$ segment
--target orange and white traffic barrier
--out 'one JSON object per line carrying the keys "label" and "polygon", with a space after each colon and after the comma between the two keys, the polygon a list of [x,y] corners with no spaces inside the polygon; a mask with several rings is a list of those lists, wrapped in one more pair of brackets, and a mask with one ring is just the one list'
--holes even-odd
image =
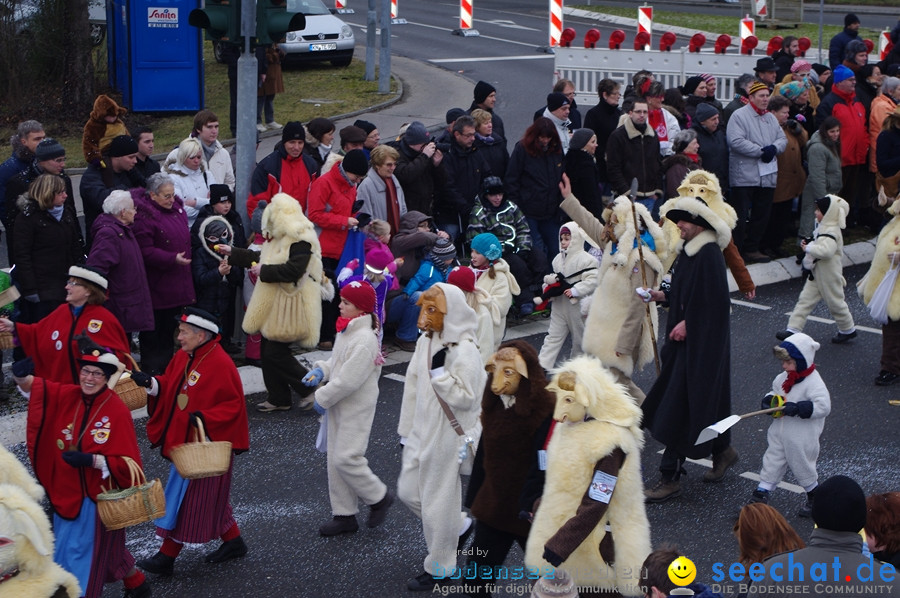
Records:
{"label": "orange and white traffic barrier", "polygon": [[638,33],[645,32],[652,37],[653,10],[652,6],[643,5],[645,6],[638,7]]}
{"label": "orange and white traffic barrier", "polygon": [[473,23],[473,5],[472,0],[460,0],[460,29],[465,30],[472,29]]}
{"label": "orange and white traffic barrier", "polygon": [[563,21],[562,12],[562,0],[550,0],[550,16],[549,27],[550,35],[549,46],[552,47],[559,47]]}
{"label": "orange and white traffic barrier", "polygon": [[398,16],[398,0],[391,0],[391,18],[395,20]]}
{"label": "orange and white traffic barrier", "polygon": [[890,30],[884,30],[879,36],[879,59],[884,61],[891,49],[892,49],[893,45],[890,39]]}

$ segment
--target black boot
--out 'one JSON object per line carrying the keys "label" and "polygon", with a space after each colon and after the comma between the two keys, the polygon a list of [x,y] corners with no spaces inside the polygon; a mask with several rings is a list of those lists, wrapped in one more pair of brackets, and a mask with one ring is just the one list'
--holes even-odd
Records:
{"label": "black boot", "polygon": [[171,576],[174,571],[174,566],[175,558],[166,555],[161,552],[157,552],[153,557],[137,561],[136,566],[147,572],[162,576]]}
{"label": "black boot", "polygon": [[320,526],[319,531],[320,535],[328,537],[348,533],[353,533],[360,529],[355,515],[347,516],[333,516],[332,520]]}
{"label": "black boot", "polygon": [[801,517],[808,518],[812,517],[812,511],[814,499],[816,488],[814,488],[806,493],[806,500],[804,505],[800,507],[797,514]]}
{"label": "black boot", "polygon": [[382,523],[386,517],[388,509],[389,509],[395,500],[395,496],[389,489],[382,500],[370,506],[370,513],[367,521],[367,525],[370,529],[376,527]]}
{"label": "black boot", "polygon": [[152,592],[149,584],[146,580],[142,584],[135,588],[131,589],[127,589],[124,591],[123,598],[151,598]]}
{"label": "black boot", "polygon": [[220,563],[228,560],[245,556],[248,552],[248,548],[241,536],[239,536],[231,540],[225,542],[215,551],[207,555],[204,560],[208,563]]}

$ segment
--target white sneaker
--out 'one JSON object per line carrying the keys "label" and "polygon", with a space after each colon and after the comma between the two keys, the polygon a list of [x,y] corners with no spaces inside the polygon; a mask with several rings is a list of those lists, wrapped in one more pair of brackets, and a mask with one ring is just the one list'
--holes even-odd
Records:
{"label": "white sneaker", "polygon": [[269,129],[280,129],[284,126],[274,121],[272,121],[266,124]]}
{"label": "white sneaker", "polygon": [[262,124],[257,124],[256,127],[259,132],[264,132],[268,130],[268,128],[266,125]]}

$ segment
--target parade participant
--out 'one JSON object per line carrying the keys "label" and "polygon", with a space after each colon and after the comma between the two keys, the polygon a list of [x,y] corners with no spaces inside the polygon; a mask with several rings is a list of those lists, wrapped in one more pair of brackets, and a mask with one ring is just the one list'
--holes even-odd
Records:
{"label": "parade participant", "polygon": [[803,269],[809,272],[806,281],[789,319],[787,330],[777,333],[778,340],[785,340],[791,335],[802,331],[808,316],[818,304],[820,300],[824,300],[838,327],[838,331],[831,339],[831,343],[842,344],[856,337],[857,333],[853,319],[844,297],[844,288],[846,282],[842,274],[843,240],[842,233],[850,208],[845,200],[835,195],[829,195],[816,199],[815,215],[817,223],[813,233],[812,241],[803,240],[800,247],[805,253],[803,260]]}
{"label": "parade participant", "polygon": [[374,249],[366,252],[362,274],[354,275],[353,272],[359,264],[359,259],[351,260],[341,271],[338,277],[338,283],[341,288],[355,281],[364,281],[372,286],[376,294],[375,309],[371,312],[377,319],[379,324],[377,328],[378,344],[380,350],[383,339],[383,324],[385,320],[385,303],[388,291],[392,288],[394,280],[393,275],[389,273],[389,268],[396,265],[388,249],[386,253]]}
{"label": "parade participant", "polygon": [[560,568],[570,574],[578,587],[591,592],[615,590],[623,595],[642,595],[634,575],[650,551],[650,529],[641,495],[640,454],[644,441],[640,425],[640,409],[595,357],[581,356],[565,363],[557,369],[547,389],[557,395],[553,418],[557,423],[546,449],[546,482],[540,506],[536,511],[526,547],[525,564],[546,574]]}
{"label": "parade participant", "polygon": [[[259,252],[220,245],[217,250],[221,253],[228,251],[231,256],[230,263],[250,270],[258,279],[244,317],[243,328],[247,334],[261,333],[261,365],[268,398],[256,407],[261,412],[283,411],[291,409],[291,389],[306,399],[312,391],[301,382],[307,371],[293,356],[290,345],[295,341],[305,348],[315,347],[319,339],[322,299],[331,297],[324,293],[333,292],[333,285],[323,274],[320,248],[313,225],[303,214],[300,204],[289,195],[280,193],[274,196],[262,215],[262,235],[266,239]],[[313,407],[311,398],[300,406],[307,409]]]}
{"label": "parade participant", "polygon": [[[463,523],[460,469],[461,451],[473,452],[478,439],[480,406],[478,398],[486,379],[482,360],[475,342],[476,313],[466,304],[462,291],[447,283],[438,283],[422,294],[420,301],[421,311],[418,327],[426,332],[419,339],[407,369],[398,432],[405,441],[397,495],[422,522],[428,553],[423,562],[424,571],[407,582],[410,591],[432,591],[436,585],[447,585],[457,565],[457,546]],[[459,429],[452,424],[454,417]]]}
{"label": "parade participant", "polygon": [[77,578],[85,598],[99,598],[107,581],[124,580],[126,598],[148,598],[152,593],[143,573],[134,568],[134,558],[125,546],[125,530],[108,531],[102,524],[97,513],[96,498],[103,490],[101,484],[126,488],[130,486],[129,459],[141,466],[141,458],[130,411],[112,389],[125,367],[113,354],[104,352],[87,338],[82,340],[85,352],[78,357],[78,385],[57,382],[35,376],[28,359],[16,362],[13,374],[20,389],[29,395],[27,423],[27,444],[29,457],[37,479],[46,490],[53,512],[53,527],[56,538],[54,560]]}
{"label": "parade participant", "polygon": [[[212,441],[230,441],[235,455],[249,449],[249,434],[245,400],[241,380],[234,363],[219,345],[219,327],[211,314],[197,308],[187,307],[178,319],[178,341],[181,346],[162,375],[154,377],[139,371],[132,374],[135,382],[148,388],[148,411],[147,434],[153,448],[158,447],[163,458],[170,460],[172,448],[190,440],[197,422],[202,422],[207,437]],[[217,563],[244,556],[248,550],[232,513],[230,498],[233,470],[233,457],[224,475],[191,480],[182,478],[172,463],[166,485],[166,516],[156,520],[156,535],[163,538],[163,544],[155,556],[138,561],[138,566],[147,572],[167,576],[173,573],[175,560],[185,543],[205,543],[218,536],[223,542],[219,548],[205,557],[206,563]]]}
{"label": "parade participant", "polygon": [[[547,370],[552,369],[566,339],[571,335],[572,341],[571,358],[581,354],[585,325],[584,300],[593,296],[599,280],[597,260],[583,248],[588,237],[576,222],[568,222],[559,228],[559,253],[554,257],[552,265],[553,274],[546,275],[544,279],[545,286],[558,283],[563,290],[561,294],[550,299],[552,303],[549,328],[540,350],[539,360],[542,367]],[[585,213],[590,212],[578,204]]]}
{"label": "parade participant", "polygon": [[373,529],[382,523],[395,497],[371,470],[365,457],[376,409],[379,392],[378,384],[383,362],[377,335],[381,323],[375,315],[376,297],[372,285],[363,280],[353,280],[341,288],[340,315],[335,345],[328,360],[315,362],[313,369],[302,379],[309,388],[327,382],[315,392],[315,407],[327,420],[327,465],[329,496],[333,518],[318,529],[321,536],[330,536],[356,532],[359,527],[356,516],[360,499],[370,507],[367,526]]}
{"label": "parade participant", "polygon": [[774,421],[770,424],[767,436],[768,447],[764,455],[759,485],[752,495],[750,502],[768,503],[770,494],[782,480],[788,468],[807,493],[806,501],[797,514],[802,517],[811,517],[818,477],[815,464],[819,453],[819,438],[824,427],[824,420],[831,411],[830,394],[814,363],[815,353],[821,346],[806,334],[797,333],[788,337],[774,349],[775,356],[781,360],[783,371],[774,379],[771,392],[762,399],[762,408],[783,407],[783,411],[773,413]]}
{"label": "parade participant", "polygon": [[504,337],[506,325],[506,316],[513,302],[513,296],[520,294],[520,288],[514,276],[510,272],[509,264],[502,258],[501,244],[496,236],[490,233],[481,233],[473,238],[471,242],[471,267],[476,275],[476,286],[485,290],[492,296],[499,310],[500,316],[500,322],[494,325],[494,342],[499,343]]}
{"label": "parade participant", "polygon": [[546,380],[534,348],[523,340],[505,342],[498,352],[492,355],[485,366],[488,375],[482,398],[482,417],[483,431],[467,493],[467,501],[476,519],[474,540],[469,552],[466,569],[477,566],[480,573],[490,566],[490,575],[478,574],[468,586],[479,586],[478,591],[470,591],[468,595],[491,595],[485,586],[491,581],[516,541],[524,551],[531,523],[519,517],[519,498],[528,476],[532,461],[532,446],[538,430],[552,414],[555,397],[545,389]]}
{"label": "parade participant", "polygon": [[476,341],[483,359],[486,364],[496,350],[499,343],[494,341],[493,333],[494,325],[500,321],[500,314],[496,304],[488,292],[475,286],[475,274],[472,269],[464,266],[457,266],[449,274],[446,282],[460,288],[464,293],[467,305],[475,311],[477,316],[476,333]]}
{"label": "parade participant", "polygon": [[78,383],[80,367],[78,363],[81,355],[78,349],[76,335],[84,333],[95,343],[112,351],[120,357],[129,352],[129,343],[124,331],[115,316],[102,306],[105,299],[108,285],[106,277],[99,271],[88,266],[71,266],[68,271],[69,279],[66,283],[66,304],[60,306],[43,319],[33,324],[17,323],[0,317],[0,329],[15,334],[25,354],[33,360],[36,376],[56,382],[69,384]]}
{"label": "parade participant", "polygon": [[[580,224],[591,238],[605,244],[604,257],[596,277],[596,287],[583,328],[587,332],[579,346],[587,353],[599,358],[640,406],[646,395],[631,379],[635,367],[641,369],[654,359],[653,340],[657,335],[658,322],[656,309],[647,309],[640,297],[632,291],[639,287],[657,288],[665,271],[661,261],[668,252],[662,229],[655,223],[646,207],[623,196],[616,199],[607,215],[608,223],[606,227],[583,208],[571,194],[564,192],[565,199],[561,207]],[[634,231],[636,219],[641,231]]]}
{"label": "parade participant", "polygon": [[738,459],[738,454],[730,445],[730,435],[727,431],[711,441],[698,446],[694,444],[701,430],[731,413],[730,356],[730,301],[722,251],[731,241],[731,228],[701,198],[681,196],[666,203],[660,213],[677,224],[684,244],[679,255],[670,291],[649,290],[652,301],[668,301],[670,308],[667,320],[666,341],[660,352],[662,370],[642,405],[644,415],[643,424],[657,440],[666,446],[660,465],[661,478],[658,484],[645,492],[647,502],[660,502],[681,495],[680,479],[685,458],[703,458],[713,452],[713,469],[704,479],[717,482]]}

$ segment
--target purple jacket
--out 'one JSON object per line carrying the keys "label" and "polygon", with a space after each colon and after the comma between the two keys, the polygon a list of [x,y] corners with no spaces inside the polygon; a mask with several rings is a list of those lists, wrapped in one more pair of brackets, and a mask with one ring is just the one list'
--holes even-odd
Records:
{"label": "purple jacket", "polygon": [[126,332],[144,331],[153,330],[155,326],[150,292],[147,280],[142,253],[131,227],[125,225],[112,215],[104,213],[98,216],[94,223],[92,232],[93,242],[87,263],[106,273],[109,284],[107,300],[104,305],[119,321]]}
{"label": "purple jacket", "polygon": [[152,304],[154,310],[184,307],[195,302],[195,295],[190,264],[181,266],[176,264],[176,255],[182,251],[188,260],[191,255],[190,235],[187,218],[181,198],[176,196],[172,208],[166,209],[158,205],[144,188],[136,188],[131,190],[135,205],[138,211],[133,226],[135,238],[142,253]]}

